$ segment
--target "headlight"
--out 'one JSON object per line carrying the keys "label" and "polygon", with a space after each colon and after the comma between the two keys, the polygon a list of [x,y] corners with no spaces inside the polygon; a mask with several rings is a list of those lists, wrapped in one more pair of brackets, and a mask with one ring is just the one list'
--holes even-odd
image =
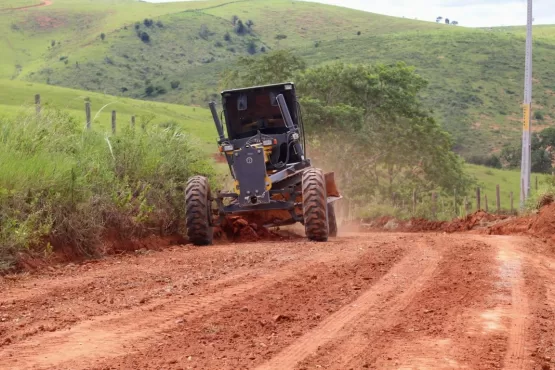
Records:
{"label": "headlight", "polygon": [[263,145],[266,146],[271,146],[273,143],[274,142],[270,139],[266,139],[268,140],[263,140]]}
{"label": "headlight", "polygon": [[293,140],[298,140],[299,138],[299,134],[297,133],[293,133],[292,136]]}
{"label": "headlight", "polygon": [[233,145],[229,144],[230,145],[224,145],[223,147],[223,151],[227,152],[228,151],[233,151],[234,149]]}

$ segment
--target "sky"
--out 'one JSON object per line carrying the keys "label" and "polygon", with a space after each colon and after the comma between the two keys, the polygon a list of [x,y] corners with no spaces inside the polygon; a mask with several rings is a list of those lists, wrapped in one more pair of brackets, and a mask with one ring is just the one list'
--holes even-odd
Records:
{"label": "sky", "polygon": [[[305,0],[363,10],[375,13],[421,20],[434,21],[439,16],[457,21],[460,26],[475,27],[487,27],[521,25],[526,25],[527,9],[526,0]],[[533,10],[534,24],[555,24],[555,0],[533,0]],[[144,0],[152,2],[184,1],[182,0]]]}

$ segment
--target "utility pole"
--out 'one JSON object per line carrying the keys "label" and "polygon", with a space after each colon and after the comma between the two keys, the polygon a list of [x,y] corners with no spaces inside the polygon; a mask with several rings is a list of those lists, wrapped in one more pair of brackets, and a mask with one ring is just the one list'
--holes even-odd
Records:
{"label": "utility pole", "polygon": [[533,8],[532,4],[532,0],[527,0],[527,27],[526,50],[525,73],[525,83],[523,109],[523,123],[522,146],[521,173],[521,192],[520,203],[521,209],[524,207],[526,200],[530,194],[531,159],[531,114],[532,92],[532,24],[533,20],[532,13]]}

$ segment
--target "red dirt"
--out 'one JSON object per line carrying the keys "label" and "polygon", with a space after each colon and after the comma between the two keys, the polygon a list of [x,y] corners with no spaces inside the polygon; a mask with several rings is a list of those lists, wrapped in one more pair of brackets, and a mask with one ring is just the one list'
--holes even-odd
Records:
{"label": "red dirt", "polygon": [[326,243],[313,243],[303,240],[225,245],[203,248],[185,246],[146,250],[106,258],[95,263],[59,265],[38,273],[0,277],[0,358],[5,369],[57,368],[118,369],[152,368],[161,369],[340,369],[391,368],[548,369],[554,366],[553,332],[555,328],[555,251],[549,244],[527,237],[457,234],[379,233],[345,234]]}
{"label": "red dirt", "polygon": [[0,12],[3,11],[13,11],[24,10],[34,8],[44,7],[49,6],[53,4],[53,1],[51,0],[44,0],[39,4],[21,7],[13,8],[0,8]]}

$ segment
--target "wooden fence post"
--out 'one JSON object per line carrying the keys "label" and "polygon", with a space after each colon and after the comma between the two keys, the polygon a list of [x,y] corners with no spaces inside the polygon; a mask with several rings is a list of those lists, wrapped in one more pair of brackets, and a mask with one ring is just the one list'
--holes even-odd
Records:
{"label": "wooden fence post", "polygon": [[437,210],[436,206],[438,205],[436,204],[437,198],[437,194],[434,192],[432,192],[432,215],[433,219],[436,219]]}
{"label": "wooden fence post", "polygon": [[416,214],[416,205],[417,201],[416,196],[416,191],[414,188],[412,198],[412,203],[413,215]]}
{"label": "wooden fence post", "polygon": [[131,128],[134,128],[135,126],[135,115],[132,115],[131,118]]}
{"label": "wooden fence post", "polygon": [[85,104],[86,122],[86,127],[87,129],[91,129],[91,103],[88,101],[86,101]]}
{"label": "wooden fence post", "polygon": [[477,206],[477,210],[480,210],[481,208],[481,198],[480,189],[478,186],[476,189],[476,198]]}
{"label": "wooden fence post", "polygon": [[465,217],[467,214],[468,216],[469,210],[469,206],[468,199],[465,195],[464,202]]}
{"label": "wooden fence post", "polygon": [[485,212],[488,213],[489,211],[488,203],[488,199],[487,194],[484,195],[485,203]]}
{"label": "wooden fence post", "polygon": [[40,94],[36,94],[35,97],[35,104],[36,112],[37,116],[40,115],[41,111],[41,98]]}
{"label": "wooden fence post", "polygon": [[515,213],[514,212],[514,198],[512,190],[510,193],[510,202],[511,214]]}
{"label": "wooden fence post", "polygon": [[116,132],[116,112],[114,109],[112,112],[112,134],[115,134]]}
{"label": "wooden fence post", "polygon": [[496,185],[496,203],[497,213],[500,214],[501,210],[500,189],[500,185]]}

